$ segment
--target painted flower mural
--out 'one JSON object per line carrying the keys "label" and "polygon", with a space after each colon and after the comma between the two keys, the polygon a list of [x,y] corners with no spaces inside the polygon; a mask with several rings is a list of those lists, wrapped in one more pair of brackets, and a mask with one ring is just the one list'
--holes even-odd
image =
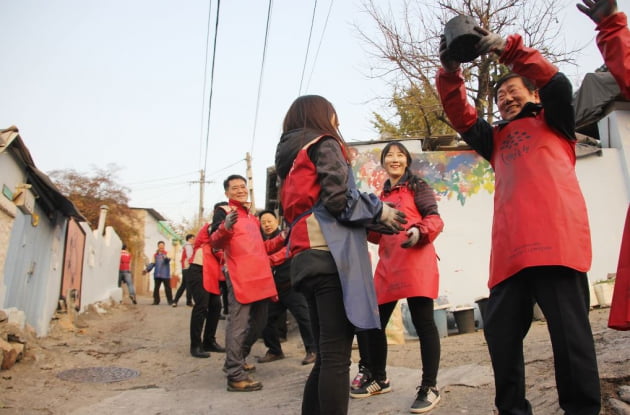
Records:
{"label": "painted flower mural", "polygon": [[[483,190],[489,193],[494,193],[494,173],[488,162],[473,151],[438,151],[434,152],[412,153],[413,160],[411,169],[425,179],[435,190],[438,200],[445,198],[449,199],[456,198],[463,207],[468,198]],[[357,181],[357,186],[363,191],[372,191],[379,195],[387,176],[384,170],[380,165],[380,157],[381,149],[384,144],[367,146],[356,151],[351,151],[353,172]]]}

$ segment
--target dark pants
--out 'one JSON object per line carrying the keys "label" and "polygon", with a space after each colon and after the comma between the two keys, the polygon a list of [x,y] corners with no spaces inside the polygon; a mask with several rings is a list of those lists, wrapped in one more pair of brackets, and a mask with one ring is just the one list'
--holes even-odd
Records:
{"label": "dark pants", "polygon": [[219,281],[219,286],[221,291],[222,309],[222,313],[225,315],[229,314],[228,313],[228,290],[226,281]]}
{"label": "dark pants", "polygon": [[[414,326],[418,334],[420,342],[420,352],[422,364],[422,386],[436,386],[440,359],[440,344],[439,333],[434,321],[433,308],[433,300],[426,297],[409,297],[407,301]],[[367,368],[375,379],[384,381],[387,377],[386,370],[387,353],[388,349],[385,328],[398,301],[378,305],[382,329],[376,329],[359,332],[357,338],[361,359],[360,363]]]}
{"label": "dark pants", "polygon": [[262,333],[263,339],[265,344],[268,348],[270,353],[277,355],[281,354],[282,352],[278,329],[279,325],[279,320],[285,318],[287,309],[292,313],[296,320],[305,348],[307,352],[316,352],[317,350],[313,336],[309,313],[309,309],[303,294],[296,291],[292,288],[279,293],[279,302],[269,302],[267,323]]}
{"label": "dark pants", "polygon": [[188,292],[190,292],[194,300],[194,305],[191,312],[190,325],[190,341],[191,349],[196,348],[203,345],[208,346],[212,344],[216,341],[215,337],[219,319],[219,315],[221,310],[220,297],[205,290],[203,286],[203,282],[202,267],[193,263],[188,270]]}
{"label": "dark pants", "polygon": [[154,278],[154,287],[153,294],[154,304],[160,304],[160,286],[164,283],[164,288],[167,301],[169,305],[173,303],[172,296],[172,292],[170,284],[170,278],[168,279]]}
{"label": "dark pants", "polygon": [[588,279],[585,273],[557,265],[524,269],[491,289],[484,324],[484,332],[493,365],[496,392],[495,403],[501,415],[532,415],[531,407],[525,396],[525,369],[523,351],[523,340],[531,325],[534,300],[538,303],[546,318],[553,350],[555,374],[560,406],[568,415],[594,415],[599,413],[601,396],[594,342],[588,317],[589,303]]}
{"label": "dark pants", "polygon": [[174,302],[177,303],[186,290],[186,304],[192,304],[192,295],[191,291],[188,286],[189,273],[189,269],[182,269],[182,282],[176,293],[174,298]]}
{"label": "dark pants", "polygon": [[315,341],[318,346],[318,352],[316,360],[305,386],[302,407],[302,414],[345,415],[348,411],[349,387],[349,371],[354,327],[347,318],[344,306],[339,275],[335,274],[324,274],[305,278],[300,285],[300,290],[306,298],[308,304]]}
{"label": "dark pants", "polygon": [[235,297],[229,273],[226,273],[228,292],[229,312],[226,327],[226,355],[224,368],[229,381],[236,382],[249,378],[248,372],[244,370],[244,365],[253,345],[259,337],[267,320],[267,306],[268,300],[262,300],[247,304],[243,304],[238,302]]}

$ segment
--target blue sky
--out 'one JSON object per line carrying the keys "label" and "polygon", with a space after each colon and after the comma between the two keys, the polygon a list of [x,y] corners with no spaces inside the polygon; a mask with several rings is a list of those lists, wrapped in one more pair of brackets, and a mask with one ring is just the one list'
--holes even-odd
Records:
{"label": "blue sky", "polygon": [[[204,166],[209,75],[203,90],[209,0],[5,0],[0,3],[0,57],[0,128],[16,125],[40,170],[71,169],[85,172],[114,163],[121,167],[117,181],[131,189],[131,206],[154,208],[173,221],[196,217],[199,200],[199,170]],[[256,127],[254,126],[268,3],[262,0],[224,0],[221,4],[206,171],[205,206],[207,212],[215,202],[224,199],[222,181],[229,173],[245,174],[245,153],[252,152],[256,205],[264,205],[266,168],[272,165],[283,117],[290,104],[301,92],[324,95],[335,105],[340,117],[342,132],[347,141],[364,141],[378,138],[370,123],[372,111],[385,112],[383,99],[391,90],[383,80],[369,78],[370,67],[375,64],[355,30],[354,24],[373,34],[373,23],[357,1],[335,0],[322,38],[322,32],[331,1],[319,0],[309,55],[304,71],[304,62],[314,1],[274,0]],[[577,85],[584,74],[603,63],[594,44],[594,25],[575,8],[575,2],[568,2],[560,19],[567,30],[566,45],[589,45],[579,59],[579,68],[561,68]],[[216,1],[212,1],[210,42],[214,34]],[[399,10],[402,0],[391,0],[392,9]]]}

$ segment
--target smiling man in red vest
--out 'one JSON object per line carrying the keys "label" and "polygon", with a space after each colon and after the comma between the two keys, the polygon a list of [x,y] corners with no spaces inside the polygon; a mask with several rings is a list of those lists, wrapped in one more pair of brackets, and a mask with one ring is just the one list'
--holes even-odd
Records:
{"label": "smiling man in red vest", "polygon": [[284,236],[281,234],[264,242],[260,232],[260,224],[258,218],[250,212],[249,194],[246,179],[239,175],[231,175],[224,182],[225,193],[229,205],[215,210],[211,230],[211,244],[213,248],[223,250],[224,258],[227,269],[226,276],[228,291],[228,308],[229,314],[226,327],[226,358],[224,367],[228,378],[227,390],[244,392],[262,390],[262,383],[253,379],[248,375],[256,368],[246,363],[246,357],[266,324],[268,299],[277,298],[277,293],[269,261],[268,254],[277,251],[284,243]]}
{"label": "smiling man in red vest", "polygon": [[490,162],[495,172],[495,188],[489,287],[490,291],[484,328],[495,377],[495,402],[500,414],[532,414],[532,408],[525,395],[523,340],[531,324],[534,300],[539,304],[547,320],[552,345],[560,407],[568,414],[594,415],[600,412],[600,386],[593,338],[588,318],[589,302],[589,284],[586,273],[591,267],[591,242],[586,206],[575,171],[575,155],[574,112],[572,104],[572,88],[568,79],[536,50],[524,46],[520,35],[511,35],[506,39],[477,27],[481,38],[476,47],[480,54],[495,53],[513,72],[498,80],[495,89],[495,99],[503,120],[493,126],[478,116],[474,106],[469,103],[460,64],[447,48],[443,38],[440,47],[441,68],[436,80],[443,107],[454,127],[471,147]]}

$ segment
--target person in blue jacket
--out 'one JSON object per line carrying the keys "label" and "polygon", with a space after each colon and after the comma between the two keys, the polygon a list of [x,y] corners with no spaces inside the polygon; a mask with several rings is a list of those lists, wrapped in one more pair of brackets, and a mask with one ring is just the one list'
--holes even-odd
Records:
{"label": "person in blue jacket", "polygon": [[149,263],[143,272],[144,275],[152,270],[154,271],[154,282],[153,299],[154,297],[153,305],[158,305],[160,302],[160,287],[163,283],[166,297],[169,305],[173,304],[172,292],[170,282],[170,262],[171,258],[169,257],[165,248],[165,244],[162,240],[157,243],[158,248],[153,257],[153,261]]}

